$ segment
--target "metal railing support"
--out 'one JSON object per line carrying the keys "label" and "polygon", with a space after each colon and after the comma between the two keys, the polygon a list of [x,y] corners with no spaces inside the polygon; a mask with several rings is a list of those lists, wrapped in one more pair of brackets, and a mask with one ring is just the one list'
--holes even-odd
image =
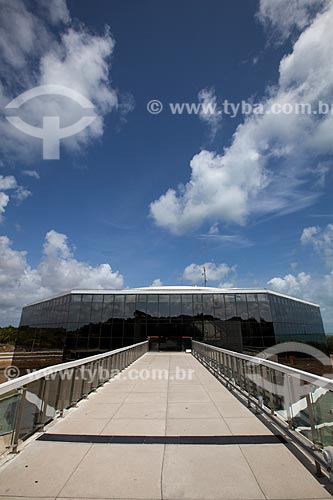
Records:
{"label": "metal railing support", "polygon": [[19,401],[16,410],[14,430],[10,447],[10,453],[18,453],[18,447],[21,428],[25,403],[26,387],[24,386],[18,390],[19,397]]}

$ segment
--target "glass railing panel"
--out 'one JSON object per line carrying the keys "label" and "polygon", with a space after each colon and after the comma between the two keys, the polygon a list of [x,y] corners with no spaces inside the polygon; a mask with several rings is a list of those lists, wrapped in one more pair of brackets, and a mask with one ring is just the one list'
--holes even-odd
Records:
{"label": "glass railing panel", "polygon": [[12,440],[13,431],[14,431],[19,397],[16,390],[11,392],[0,397],[0,454],[6,451],[9,447]]}
{"label": "glass railing panel", "polygon": [[41,420],[43,408],[43,390],[44,380],[40,379],[29,383],[26,385],[26,389],[21,396],[22,400],[20,403],[22,406],[20,418],[20,422],[19,439],[23,439],[31,434],[41,426]]}
{"label": "glass railing panel", "polygon": [[316,432],[314,436],[318,439],[319,447],[333,446],[333,392],[327,389],[320,387],[313,387],[313,388],[309,395],[310,403]]}

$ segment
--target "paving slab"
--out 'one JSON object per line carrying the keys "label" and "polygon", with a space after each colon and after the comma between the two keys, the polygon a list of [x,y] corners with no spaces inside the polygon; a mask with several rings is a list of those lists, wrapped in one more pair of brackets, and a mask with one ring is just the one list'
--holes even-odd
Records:
{"label": "paving slab", "polygon": [[127,396],[126,400],[126,404],[131,403],[162,403],[166,404],[167,400],[167,392],[139,392],[135,390]]}
{"label": "paving slab", "polygon": [[223,418],[226,424],[230,430],[232,434],[237,435],[270,435],[273,433],[257,418],[247,417],[239,418],[235,417],[231,418]]}
{"label": "paving slab", "polygon": [[99,402],[95,402],[93,398],[89,402],[87,401],[82,402],[77,408],[73,410],[73,417],[74,415],[78,418],[92,418],[96,419],[100,418],[102,419],[111,418],[118,410],[122,406],[121,403],[105,403],[103,404]]}
{"label": "paving slab", "polygon": [[24,449],[19,455],[9,462],[2,468],[0,476],[0,494],[6,498],[12,496],[40,498],[49,497],[56,497],[64,485],[92,445],[83,443],[75,443],[75,447],[70,443],[33,442]]}
{"label": "paving slab", "polygon": [[185,499],[198,500],[206,499],[227,500],[245,499],[257,500],[265,498],[249,466],[245,460],[239,448],[234,446],[178,446],[168,445],[165,452],[162,485],[163,498],[173,500]]}
{"label": "paving slab", "polygon": [[115,413],[114,418],[117,419],[121,418],[132,419],[140,419],[144,418],[151,419],[164,419],[166,412],[166,404],[152,402],[154,403],[123,403],[119,410]]}
{"label": "paving slab", "polygon": [[149,436],[153,435],[156,436],[164,436],[166,423],[165,419],[151,419],[147,418],[141,419],[135,419],[133,418],[129,419],[117,418],[109,421],[100,433],[102,435],[133,435],[142,436],[140,435]]}
{"label": "paving slab", "polygon": [[61,421],[57,421],[54,426],[50,427],[50,432],[57,434],[100,434],[110,420],[109,418],[104,419],[100,418],[85,418],[87,417],[79,418],[65,418]]}
{"label": "paving slab", "polygon": [[166,425],[166,436],[205,436],[228,435],[232,434],[226,422],[221,418],[214,418],[206,419],[208,418],[176,419],[168,418]]}
{"label": "paving slab", "polygon": [[133,498],[148,499],[152,498],[161,499],[161,471],[164,449],[163,445],[146,446],[142,445],[109,445],[97,444],[92,447],[70,478],[60,493],[60,497],[89,498],[95,497],[99,498],[126,499]]}
{"label": "paving slab", "polygon": [[182,402],[202,402],[209,403],[211,402],[211,398],[209,396],[206,392],[195,391],[185,392],[178,391],[176,392],[172,392],[168,395],[168,399],[169,403]]}
{"label": "paving slab", "polygon": [[272,446],[268,445],[244,445],[240,447],[244,455],[267,499],[287,499],[285,500],[299,499],[301,494],[301,499],[331,498],[331,496],[323,487],[318,485],[318,483],[313,476],[304,473],[304,467],[288,449],[287,447],[281,444]]}
{"label": "paving slab", "polygon": [[225,418],[243,418],[241,417],[250,418],[256,418],[250,410],[241,403],[240,403],[235,397],[233,401],[216,401],[214,402],[222,417]]}
{"label": "paving slab", "polygon": [[190,419],[191,418],[217,418],[220,416],[218,411],[215,406],[212,402],[174,402],[168,402],[167,417],[170,418],[182,418],[182,419],[186,418]]}

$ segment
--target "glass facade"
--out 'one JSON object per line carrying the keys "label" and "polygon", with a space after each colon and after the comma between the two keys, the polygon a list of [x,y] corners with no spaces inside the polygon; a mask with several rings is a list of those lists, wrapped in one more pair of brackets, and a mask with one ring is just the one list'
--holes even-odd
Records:
{"label": "glass facade", "polygon": [[319,346],[325,344],[325,336],[319,307],[294,299],[278,295],[272,292],[253,292],[222,293],[202,291],[189,287],[186,293],[165,292],[161,289],[154,291],[144,290],[140,294],[138,288],[134,294],[131,290],[100,293],[94,292],[78,293],[72,292],[59,297],[37,303],[23,308],[16,348],[19,351],[62,350],[62,359],[71,359],[114,349],[144,340],[148,337],[158,339],[160,347],[168,345],[167,341],[173,340],[176,347],[181,339],[190,337],[216,346],[238,351],[259,350],[277,343],[291,340],[315,344]]}

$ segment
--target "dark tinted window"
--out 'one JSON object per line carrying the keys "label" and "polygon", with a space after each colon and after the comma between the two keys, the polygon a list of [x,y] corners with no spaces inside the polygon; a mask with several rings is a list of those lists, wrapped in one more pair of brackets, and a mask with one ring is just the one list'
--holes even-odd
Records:
{"label": "dark tinted window", "polygon": [[236,317],[236,308],[235,297],[236,296],[227,294],[226,296],[225,294],[225,301],[226,315],[226,319],[229,320]]}
{"label": "dark tinted window", "polygon": [[247,301],[248,309],[249,319],[252,320],[260,321],[260,317],[259,308],[258,298],[257,294],[247,294]]}
{"label": "dark tinted window", "polygon": [[245,294],[238,294],[234,297],[236,297],[236,305],[237,317],[241,318],[243,320],[247,320],[248,318],[248,314],[246,296]]}
{"label": "dark tinted window", "polygon": [[159,295],[159,317],[166,318],[168,318],[170,313],[170,302],[169,295]]}
{"label": "dark tinted window", "polygon": [[158,316],[158,295],[156,294],[148,294],[147,297],[147,314],[151,316],[156,317]]}
{"label": "dark tinted window", "polygon": [[179,295],[171,295],[170,298],[170,316],[176,316],[176,317],[181,315],[181,296]]}
{"label": "dark tinted window", "polygon": [[190,294],[183,294],[182,297],[182,314],[188,316],[193,316],[193,306],[192,295]]}

